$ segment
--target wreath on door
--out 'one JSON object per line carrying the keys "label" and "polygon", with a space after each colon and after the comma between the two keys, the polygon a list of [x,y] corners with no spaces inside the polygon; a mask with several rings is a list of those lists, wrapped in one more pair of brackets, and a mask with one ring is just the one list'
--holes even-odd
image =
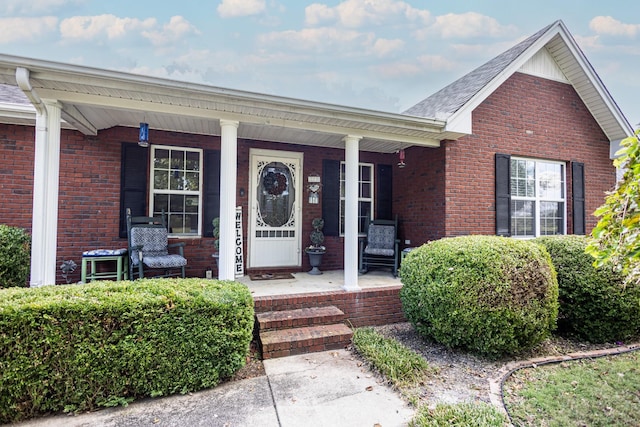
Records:
{"label": "wreath on door", "polygon": [[286,190],[287,186],[287,179],[285,175],[279,172],[268,172],[263,178],[263,187],[270,195],[279,196]]}

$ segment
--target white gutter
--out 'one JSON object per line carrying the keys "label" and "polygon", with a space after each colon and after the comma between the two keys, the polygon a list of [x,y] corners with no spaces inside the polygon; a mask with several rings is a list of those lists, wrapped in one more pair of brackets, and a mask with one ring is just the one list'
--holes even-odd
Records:
{"label": "white gutter", "polygon": [[46,114],[46,111],[39,96],[34,91],[32,86],[30,82],[30,73],[28,69],[21,67],[17,67],[15,74],[16,81],[19,87],[24,93],[36,109],[38,114]]}

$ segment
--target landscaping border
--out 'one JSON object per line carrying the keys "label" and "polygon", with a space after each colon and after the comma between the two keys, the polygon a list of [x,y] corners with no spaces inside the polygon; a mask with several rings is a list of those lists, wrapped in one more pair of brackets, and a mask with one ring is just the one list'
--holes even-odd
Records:
{"label": "landscaping border", "polygon": [[550,356],[536,358],[520,361],[510,362],[498,370],[498,374],[494,377],[489,379],[489,392],[490,402],[505,413],[508,418],[511,425],[513,425],[511,416],[505,405],[503,391],[503,385],[510,375],[519,370],[554,363],[592,358],[598,358],[607,356],[623,354],[640,350],[640,342],[624,345],[614,348],[571,353],[566,355]]}

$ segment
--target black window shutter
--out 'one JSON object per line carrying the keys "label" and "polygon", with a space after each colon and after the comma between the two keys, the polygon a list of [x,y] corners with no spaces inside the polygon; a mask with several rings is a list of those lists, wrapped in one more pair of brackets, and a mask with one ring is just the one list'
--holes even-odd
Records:
{"label": "black window shutter", "polygon": [[573,234],[580,235],[586,235],[585,200],[584,169],[584,163],[572,162],[572,182],[573,204]]}
{"label": "black window shutter", "polygon": [[137,144],[127,143],[122,143],[121,150],[121,175],[120,198],[120,213],[119,236],[123,238],[127,238],[126,212],[126,208],[131,208],[132,215],[137,216],[142,216],[146,215],[147,191],[147,180],[148,148],[141,147]]}
{"label": "black window shutter", "polygon": [[339,222],[340,190],[340,162],[335,160],[323,159],[322,192],[322,214],[324,221],[324,226],[323,231],[326,236],[338,236],[340,231]]}
{"label": "black window shutter", "polygon": [[377,191],[376,214],[376,219],[392,219],[392,165],[377,165]]}
{"label": "black window shutter", "polygon": [[204,153],[204,187],[203,216],[203,236],[211,237],[213,232],[212,220],[220,215],[220,150],[206,150]]}
{"label": "black window shutter", "polygon": [[496,214],[496,234],[499,236],[510,236],[511,212],[510,176],[510,155],[504,154],[496,153],[495,158],[495,186],[496,200],[495,204]]}

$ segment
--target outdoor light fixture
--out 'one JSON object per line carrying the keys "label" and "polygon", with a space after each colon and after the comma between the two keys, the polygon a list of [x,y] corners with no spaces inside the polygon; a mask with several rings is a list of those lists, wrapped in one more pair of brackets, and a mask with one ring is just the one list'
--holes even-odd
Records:
{"label": "outdoor light fixture", "polygon": [[404,149],[400,149],[398,153],[399,153],[399,163],[396,165],[400,168],[404,168],[406,166],[405,161],[405,153]]}
{"label": "outdoor light fixture", "polygon": [[148,123],[140,123],[139,136],[139,138],[138,145],[142,147],[148,147],[149,145],[149,127]]}

